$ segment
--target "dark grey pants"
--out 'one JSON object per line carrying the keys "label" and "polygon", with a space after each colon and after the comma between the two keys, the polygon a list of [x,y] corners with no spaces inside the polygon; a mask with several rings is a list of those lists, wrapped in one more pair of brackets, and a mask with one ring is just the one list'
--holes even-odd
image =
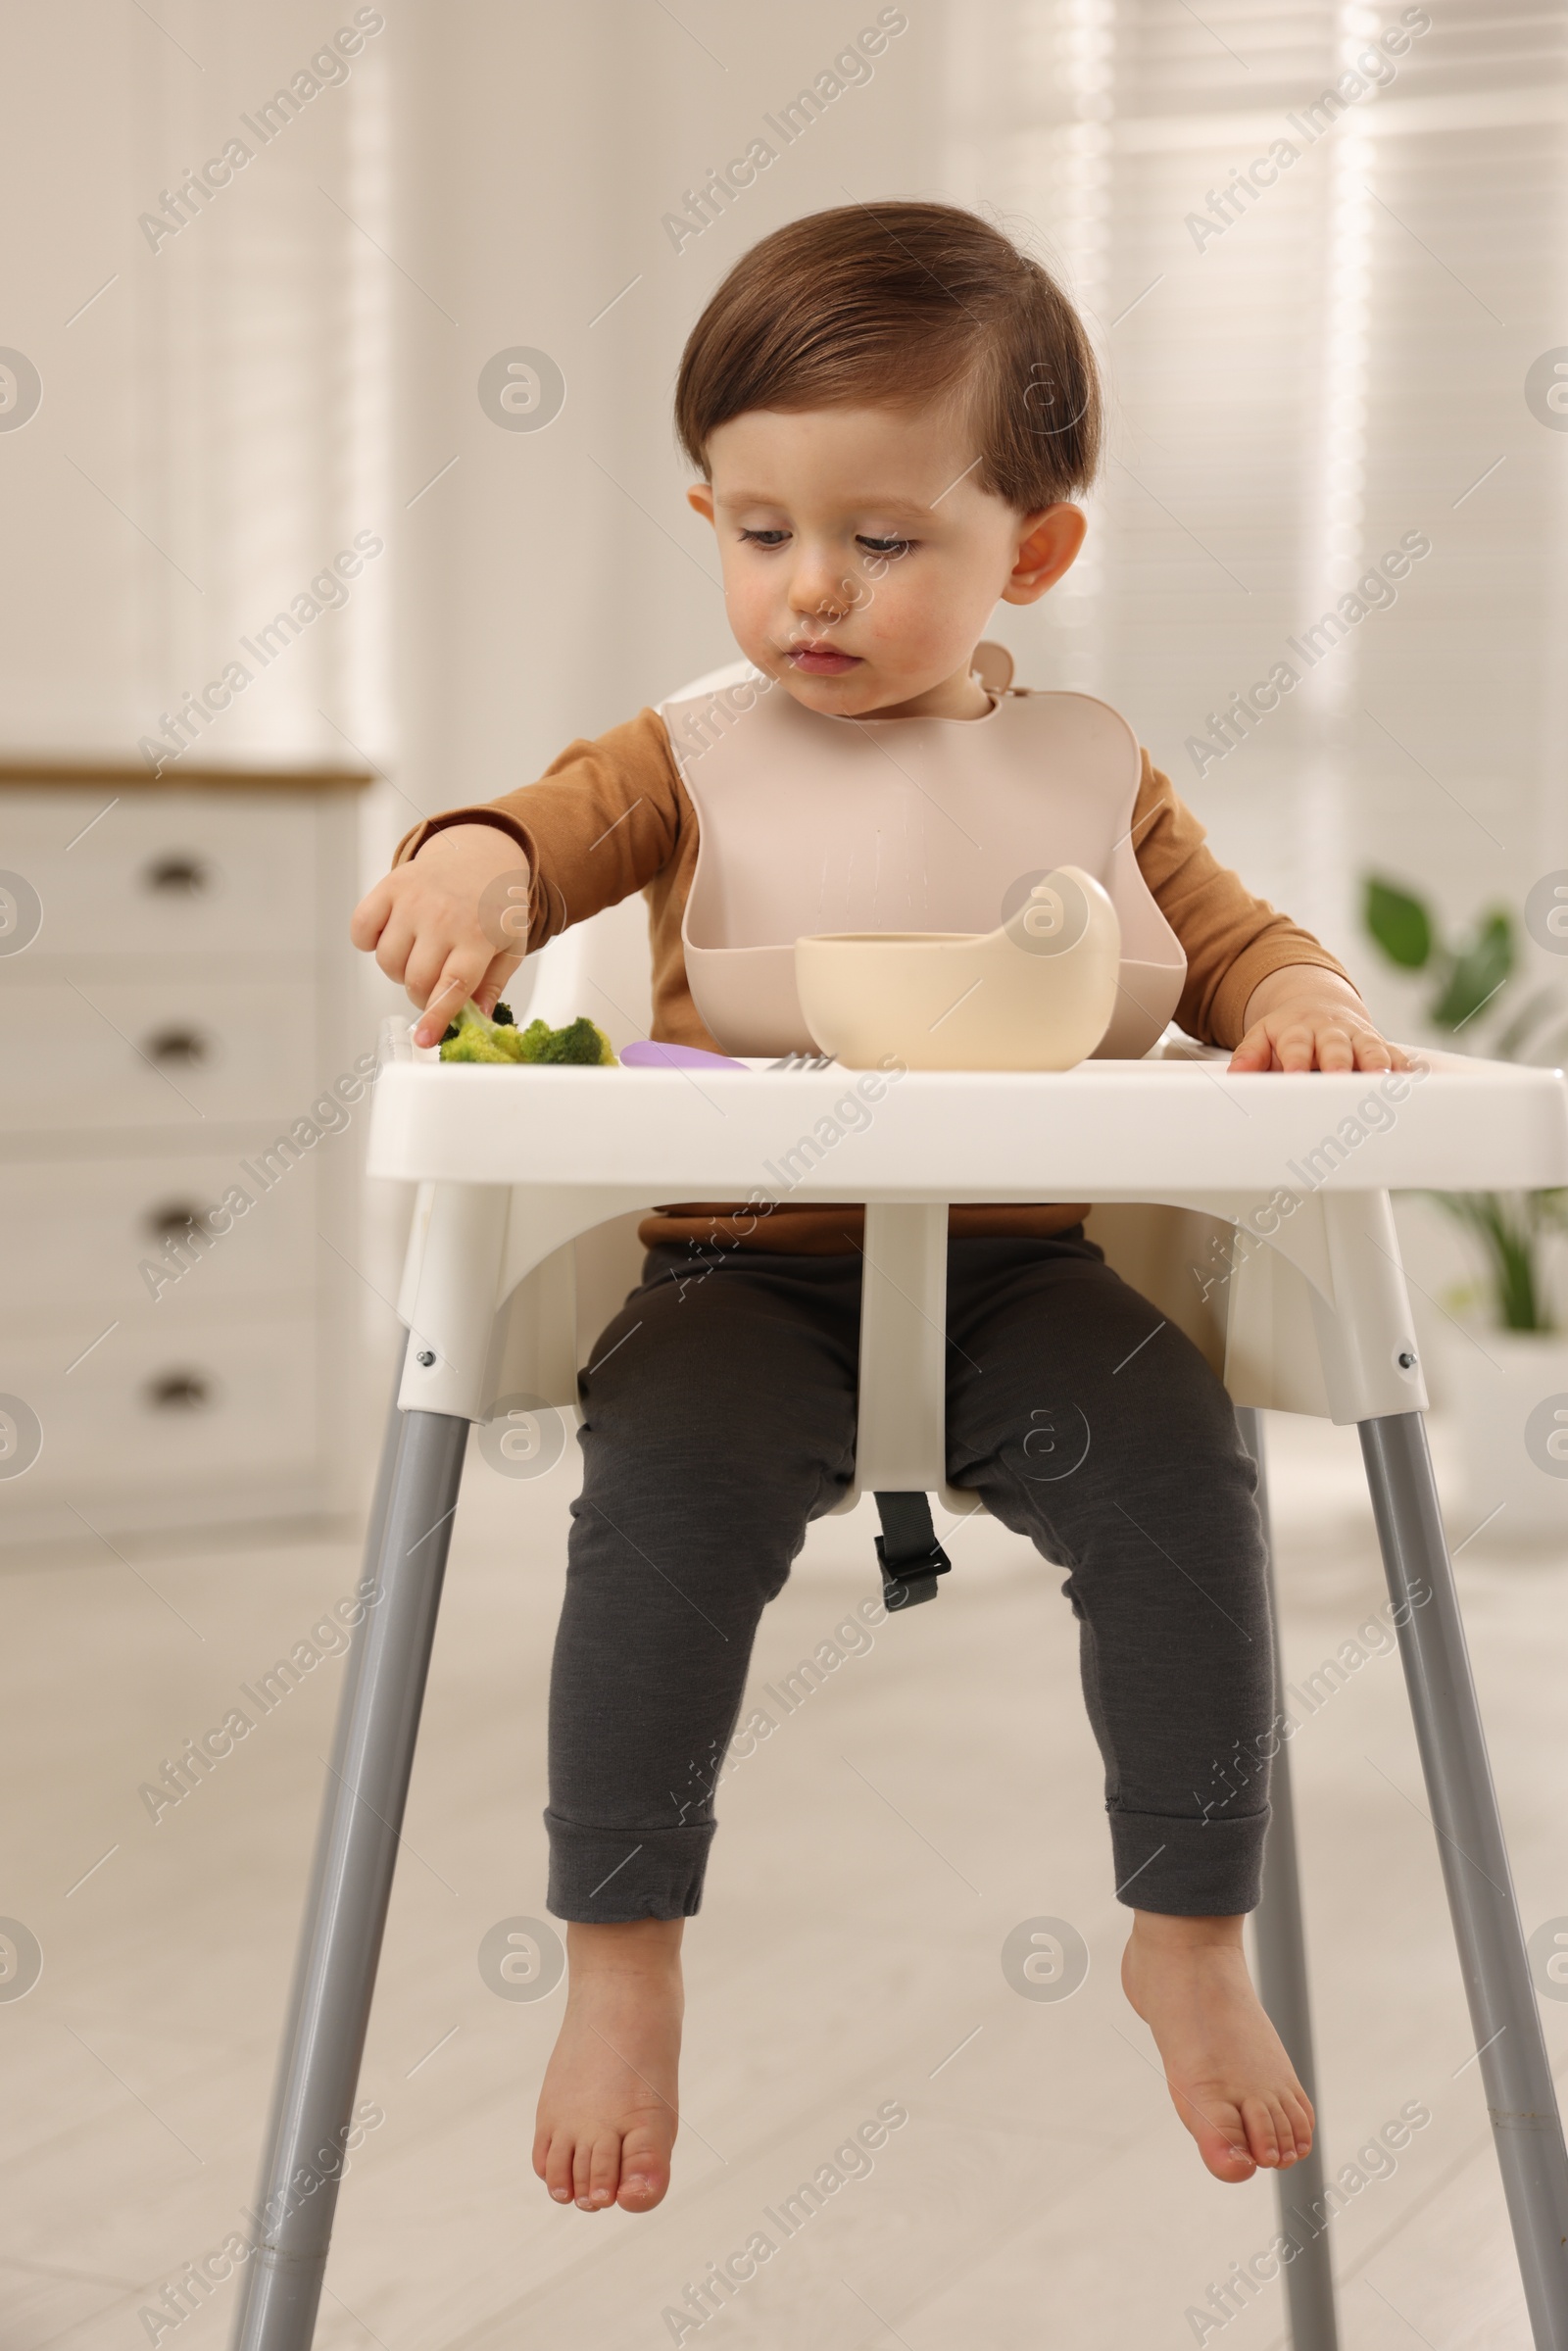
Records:
{"label": "dark grey pants", "polygon": [[[599,1340],[582,1382],[585,1479],[574,1516],[550,1694],[550,1910],[571,1921],[613,1922],[696,1913],[714,1826],[712,1791],[737,1721],[758,1621],[802,1548],[807,1525],[843,1495],[854,1462],[861,1259],[667,1246],[648,1252],[643,1283]],[[1110,1270],[1081,1228],[1049,1240],[961,1240],[949,1245],[949,1478],[1069,1573],[1063,1587],[1079,1622],[1082,1677],[1091,1723],[1103,1757],[1116,1892],[1129,1907],[1187,1915],[1233,1915],[1256,1906],[1267,1813],[1267,1740],[1274,1708],[1270,1627],[1255,1477],[1224,1390],[1192,1344]],[[937,1607],[961,1605],[961,1560],[939,1589]]]}

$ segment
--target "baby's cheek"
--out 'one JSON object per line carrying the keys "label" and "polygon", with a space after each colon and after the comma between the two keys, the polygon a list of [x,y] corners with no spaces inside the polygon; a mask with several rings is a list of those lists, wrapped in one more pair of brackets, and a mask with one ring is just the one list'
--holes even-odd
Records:
{"label": "baby's cheek", "polygon": [[881,595],[862,620],[867,651],[910,668],[927,666],[948,657],[962,658],[962,630],[956,626],[944,600],[937,597],[906,594],[897,600]]}
{"label": "baby's cheek", "polygon": [[766,587],[748,576],[731,574],[725,576],[726,613],[732,633],[749,654],[756,645],[767,641],[773,601]]}

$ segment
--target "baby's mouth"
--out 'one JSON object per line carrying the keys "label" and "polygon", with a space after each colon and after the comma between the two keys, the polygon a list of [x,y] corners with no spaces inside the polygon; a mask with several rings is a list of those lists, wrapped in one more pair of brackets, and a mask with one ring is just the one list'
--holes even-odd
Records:
{"label": "baby's mouth", "polygon": [[809,674],[834,675],[843,674],[859,663],[859,657],[847,654],[825,641],[806,640],[791,646],[786,653],[790,665],[798,671]]}

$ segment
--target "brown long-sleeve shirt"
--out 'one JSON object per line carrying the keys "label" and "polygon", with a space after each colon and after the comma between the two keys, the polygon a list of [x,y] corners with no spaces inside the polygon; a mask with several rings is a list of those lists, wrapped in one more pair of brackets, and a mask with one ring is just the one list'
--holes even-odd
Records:
{"label": "brown long-sleeve shirt", "polygon": [[[698,857],[698,816],[677,772],[664,724],[649,707],[599,738],[571,742],[539,779],[485,805],[449,809],[414,828],[399,844],[394,863],[406,861],[437,829],[474,819],[498,824],[517,842],[529,867],[528,952],[640,889],[648,902],[653,971],[653,1037],[717,1051],[693,1003],[685,971],[680,926]],[[1207,849],[1203,827],[1145,753],[1131,828],[1141,873],[1186,954],[1188,970],[1175,1017],[1199,1041],[1234,1048],[1243,1035],[1246,1005],[1260,981],[1285,965],[1316,965],[1346,978],[1343,967],[1314,937],[1256,896]],[[654,1213],[639,1228],[646,1246],[670,1241],[842,1254],[858,1246],[861,1208],[784,1201],[765,1216],[737,1219],[733,1203],[689,1202]],[[1033,1236],[1064,1230],[1087,1212],[1083,1204],[956,1205],[949,1214],[954,1236]]]}

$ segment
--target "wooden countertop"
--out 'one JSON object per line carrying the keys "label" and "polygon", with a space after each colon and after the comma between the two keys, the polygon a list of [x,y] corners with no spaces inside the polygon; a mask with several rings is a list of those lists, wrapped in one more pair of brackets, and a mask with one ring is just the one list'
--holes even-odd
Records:
{"label": "wooden countertop", "polygon": [[122,791],[197,789],[255,789],[319,792],[360,789],[376,780],[373,771],[329,767],[245,767],[174,762],[157,775],[140,762],[75,761],[44,758],[31,760],[10,756],[0,759],[0,787],[50,788],[106,787]]}

